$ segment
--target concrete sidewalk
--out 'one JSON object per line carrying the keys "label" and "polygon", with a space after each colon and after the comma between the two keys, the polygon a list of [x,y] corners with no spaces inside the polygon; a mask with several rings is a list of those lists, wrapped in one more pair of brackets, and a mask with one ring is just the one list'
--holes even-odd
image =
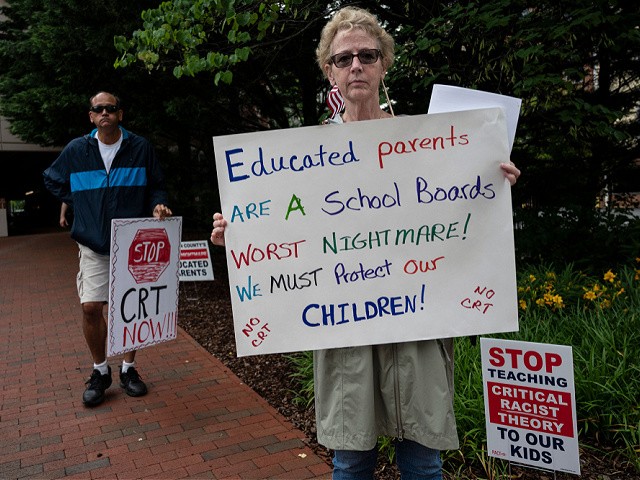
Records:
{"label": "concrete sidewalk", "polygon": [[145,397],[129,398],[119,386],[116,373],[122,357],[110,359],[114,381],[103,404],[91,409],[83,407],[81,399],[85,381],[91,373],[91,360],[81,332],[80,308],[75,287],[77,267],[77,246],[66,232],[59,233],[0,238],[0,479],[34,478],[125,479],[148,478],[281,479],[330,478],[330,467],[302,442],[305,436],[180,328],[177,340],[141,350],[137,358],[140,372],[150,391]]}

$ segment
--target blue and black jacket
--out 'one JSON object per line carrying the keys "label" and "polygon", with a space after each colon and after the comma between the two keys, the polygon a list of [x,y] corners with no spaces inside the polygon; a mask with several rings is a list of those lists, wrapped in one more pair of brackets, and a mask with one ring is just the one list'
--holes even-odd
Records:
{"label": "blue and black jacket", "polygon": [[45,186],[56,197],[74,208],[74,217],[71,233],[72,238],[96,252],[108,255],[110,250],[110,238],[111,220],[115,218],[134,218],[151,216],[156,204],[168,204],[163,175],[153,147],[147,140],[120,127],[123,135],[122,143],[115,157],[108,174],[105,168],[94,131],[90,134],[72,140],[63,150],[59,156],[43,174]]}

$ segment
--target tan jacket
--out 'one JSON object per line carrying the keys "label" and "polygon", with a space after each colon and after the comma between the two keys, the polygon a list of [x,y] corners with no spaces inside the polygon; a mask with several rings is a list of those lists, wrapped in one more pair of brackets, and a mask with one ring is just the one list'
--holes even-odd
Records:
{"label": "tan jacket", "polygon": [[375,446],[380,435],[409,439],[436,450],[457,449],[459,445],[453,408],[453,382],[452,339],[390,344],[314,351],[314,379],[317,434],[319,443],[331,449],[348,450],[369,450]]}

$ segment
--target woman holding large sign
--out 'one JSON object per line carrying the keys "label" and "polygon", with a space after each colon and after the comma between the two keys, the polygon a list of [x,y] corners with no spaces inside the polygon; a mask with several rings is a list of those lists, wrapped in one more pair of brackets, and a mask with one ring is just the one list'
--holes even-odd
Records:
{"label": "woman holding large sign", "polygon": [[[317,433],[319,443],[335,451],[333,479],[373,478],[377,458],[377,439],[381,434],[397,438],[396,448],[398,467],[405,478],[443,478],[440,450],[459,448],[453,405],[453,378],[452,339],[444,339],[391,344],[329,349],[314,351],[314,372]],[[324,28],[316,53],[318,64],[333,87],[332,92],[339,91],[344,101],[344,112],[333,117],[328,123],[338,123],[387,118],[394,116],[379,107],[379,90],[387,71],[394,61],[394,40],[379,24],[376,18],[368,12],[359,8],[347,7],[337,12]],[[211,241],[215,244],[224,246],[224,232],[228,221],[219,213],[215,213]],[[510,183],[514,184],[520,172],[512,163],[505,163],[500,165]]]}

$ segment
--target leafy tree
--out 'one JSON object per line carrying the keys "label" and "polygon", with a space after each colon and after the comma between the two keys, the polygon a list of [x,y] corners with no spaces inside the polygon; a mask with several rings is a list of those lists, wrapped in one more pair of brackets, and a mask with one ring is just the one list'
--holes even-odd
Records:
{"label": "leafy tree", "polygon": [[[640,190],[638,172],[634,183],[624,181],[639,170],[634,163],[640,156],[638,110],[640,102],[640,12],[635,2],[598,0],[586,2],[565,1],[541,2],[493,0],[489,2],[434,2],[430,5],[412,4],[410,17],[401,26],[397,38],[400,47],[393,81],[402,110],[411,113],[424,112],[431,85],[437,83],[452,84],[515,96],[524,99],[515,146],[512,156],[524,172],[518,187],[513,190],[520,229],[516,233],[522,259],[588,262],[596,258],[603,262],[619,260],[618,252],[631,241],[632,231],[620,217],[595,208],[600,194],[607,189]],[[406,90],[428,94],[405,95]],[[610,247],[603,253],[604,238]]]}
{"label": "leafy tree", "polygon": [[[172,75],[142,75],[134,70],[114,72],[113,62],[117,55],[113,41],[114,35],[131,33],[139,25],[140,11],[155,5],[153,1],[131,2],[123,0],[63,0],[55,2],[38,2],[31,0],[14,0],[1,10],[5,17],[0,26],[0,113],[9,119],[13,132],[27,141],[43,145],[64,145],[71,139],[88,132],[93,126],[88,122],[88,97],[100,90],[113,91],[123,99],[125,128],[150,136],[160,149],[163,163],[181,165],[167,150],[170,145],[178,145],[183,157],[189,157],[190,128],[180,115],[179,105],[189,102],[191,84],[179,81]],[[183,175],[170,175],[172,180]],[[197,118],[196,114],[184,118]],[[204,102],[192,102],[197,105]]]}
{"label": "leafy tree", "polygon": [[[88,122],[88,97],[99,90],[113,91],[123,99],[126,126],[134,131],[152,136],[159,145],[177,145],[188,153],[191,140],[204,144],[210,143],[213,112],[227,113],[231,118],[235,109],[230,101],[216,102],[208,78],[187,78],[180,81],[169,72],[157,72],[154,76],[135,68],[114,71],[113,63],[117,56],[113,36],[130,34],[139,26],[141,12],[157,3],[152,1],[130,2],[123,0],[64,0],[57,2],[36,2],[32,0],[12,0],[10,6],[2,9],[7,18],[0,26],[0,112],[10,120],[14,132],[26,140],[44,145],[63,145],[72,138],[88,131],[92,127]],[[223,92],[223,98],[234,98],[234,92]],[[225,121],[217,120],[218,124],[227,125]]]}
{"label": "leafy tree", "polygon": [[0,25],[0,113],[10,120],[14,132],[27,141],[45,145],[60,145],[90,128],[88,121],[88,100],[90,95],[101,89],[116,91],[126,98],[129,94],[132,81],[130,73],[114,75],[112,66],[115,53],[112,35],[132,31],[140,10],[151,6],[151,1],[131,2],[108,0],[103,2],[74,0],[51,2],[38,2],[31,0],[12,0],[9,6],[3,7],[2,12],[7,18]]}
{"label": "leafy tree", "polygon": [[[212,75],[214,85],[218,87],[223,84],[232,85],[243,90],[244,106],[248,120],[253,119],[253,129],[271,127],[286,127],[298,124],[316,124],[318,119],[319,75],[314,63],[314,49],[326,4],[322,2],[296,0],[274,1],[247,0],[232,2],[213,0],[188,1],[171,0],[143,13],[143,28],[134,32],[131,37],[116,36],[116,45],[121,54],[115,63],[118,68],[141,63],[150,71],[171,70],[177,78],[202,74]],[[239,130],[250,125],[244,123],[236,125]]]}

